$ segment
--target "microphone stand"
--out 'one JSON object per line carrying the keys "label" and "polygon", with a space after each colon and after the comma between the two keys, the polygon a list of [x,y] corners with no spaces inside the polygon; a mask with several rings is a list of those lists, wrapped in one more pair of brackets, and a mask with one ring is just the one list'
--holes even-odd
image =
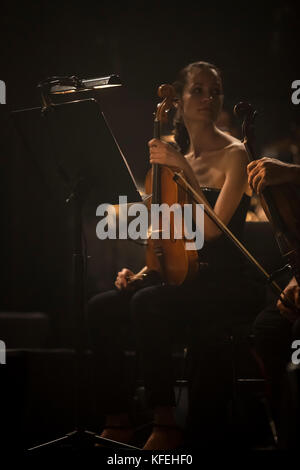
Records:
{"label": "microphone stand", "polygon": [[76,405],[76,425],[74,430],[58,438],[27,449],[27,451],[38,451],[57,446],[62,444],[63,447],[86,448],[97,443],[102,443],[103,447],[118,447],[122,449],[133,450],[141,450],[138,448],[130,445],[104,438],[94,432],[85,429],[84,422],[84,386],[82,379],[84,375],[85,350],[84,333],[86,332],[85,317],[86,309],[85,280],[86,266],[87,262],[84,250],[83,237],[83,221],[82,213],[83,205],[89,189],[87,182],[84,178],[79,178],[75,184],[74,188],[66,200],[66,203],[73,203],[74,211],[74,242],[73,265],[74,280],[73,307],[75,318],[75,336],[74,340],[75,352],[75,391],[76,397],[75,401]]}
{"label": "microphone stand", "polygon": [[[35,446],[27,449],[27,452],[42,451],[48,449],[52,449],[57,446],[80,448],[86,448],[90,441],[94,444],[97,442],[102,443],[103,447],[118,448],[128,450],[140,450],[139,448],[130,445],[104,438],[96,433],[86,429],[84,424],[85,416],[84,412],[85,408],[84,401],[85,396],[83,383],[85,355],[85,344],[84,339],[86,331],[85,317],[86,313],[86,299],[85,278],[87,261],[83,241],[83,218],[82,214],[83,206],[91,185],[88,179],[80,176],[75,183],[69,195],[65,201],[68,204],[72,203],[74,208],[73,216],[74,226],[73,278],[74,289],[73,294],[73,311],[75,316],[74,327],[75,366],[76,422],[75,430],[72,431],[58,438]],[[43,106],[40,113],[45,116],[49,112],[53,111],[54,106],[49,97],[47,92],[42,88],[42,100]]]}

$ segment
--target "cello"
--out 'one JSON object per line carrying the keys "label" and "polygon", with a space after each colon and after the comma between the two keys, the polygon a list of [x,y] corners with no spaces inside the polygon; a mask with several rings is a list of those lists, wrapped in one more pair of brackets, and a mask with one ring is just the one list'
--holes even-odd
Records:
{"label": "cello", "polygon": [[[283,184],[266,187],[259,196],[262,207],[273,229],[275,238],[279,247],[283,259],[287,261],[286,268],[291,269],[299,287],[300,285],[300,196],[295,187],[291,184]],[[242,125],[243,141],[248,156],[249,162],[255,160],[253,143],[254,137],[254,120],[257,115],[257,111],[248,103],[241,102],[235,106],[234,111],[237,116],[243,119]]]}
{"label": "cello", "polygon": [[[151,225],[148,232],[148,240],[146,254],[146,263],[149,271],[153,271],[159,274],[162,281],[167,284],[174,285],[180,285],[184,282],[194,278],[198,270],[198,254],[197,250],[186,250],[185,246],[186,241],[183,235],[182,238],[175,238],[175,220],[174,213],[170,212],[170,219],[166,222],[170,224],[170,237],[164,238],[164,221],[160,215],[159,226],[156,228],[158,233],[155,235]],[[186,191],[179,187],[174,180],[174,171],[170,168],[166,166],[158,164],[152,164],[152,168],[147,172],[145,183],[145,187],[146,193],[152,195],[148,200],[148,210],[151,211],[151,205],[155,204],[159,205],[166,204],[170,207],[174,204],[178,204],[182,207],[189,202],[189,197]],[[175,97],[175,91],[172,85],[161,85],[158,89],[158,96],[163,100],[158,104],[154,122],[154,138],[160,139],[162,124],[167,121],[168,113],[173,105]],[[184,233],[183,227],[184,223],[183,217],[181,217],[181,233]]]}

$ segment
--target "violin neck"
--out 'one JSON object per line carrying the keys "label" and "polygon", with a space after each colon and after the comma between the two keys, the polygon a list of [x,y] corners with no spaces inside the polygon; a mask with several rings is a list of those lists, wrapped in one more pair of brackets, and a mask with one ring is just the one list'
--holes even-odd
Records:
{"label": "violin neck", "polygon": [[243,142],[247,153],[249,163],[250,163],[255,160],[254,151],[253,147],[250,144],[247,138],[245,138]]}
{"label": "violin neck", "polygon": [[[160,169],[160,165],[158,164],[152,164],[152,173],[153,171],[152,180],[152,204],[160,204],[161,202],[161,186]],[[153,137],[157,139],[160,139],[160,121],[159,121],[155,119],[154,124],[154,128]]]}

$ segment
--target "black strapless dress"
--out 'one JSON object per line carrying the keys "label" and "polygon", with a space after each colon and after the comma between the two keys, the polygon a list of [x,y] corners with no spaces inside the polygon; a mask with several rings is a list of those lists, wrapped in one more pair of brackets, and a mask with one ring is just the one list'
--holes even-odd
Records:
{"label": "black strapless dress", "polygon": [[[226,273],[239,274],[244,267],[244,259],[234,244],[223,234],[217,239],[210,242],[206,241],[205,240],[203,248],[199,252],[199,258],[202,263],[208,267],[210,271]],[[244,193],[242,198],[237,208],[228,225],[228,227],[239,240],[242,241],[245,221],[251,198]],[[211,206],[214,207],[220,193],[220,189],[208,188],[201,188]]]}

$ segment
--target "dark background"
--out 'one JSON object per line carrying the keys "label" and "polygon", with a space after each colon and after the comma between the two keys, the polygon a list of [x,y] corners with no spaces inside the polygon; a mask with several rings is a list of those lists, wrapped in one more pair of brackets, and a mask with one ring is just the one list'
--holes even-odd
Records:
{"label": "dark background", "polygon": [[[230,113],[237,102],[246,99],[260,111],[256,127],[258,152],[274,139],[288,134],[291,123],[298,118],[300,108],[291,103],[291,83],[298,78],[299,10],[289,1],[267,6],[260,2],[220,4],[216,2],[110,2],[68,2],[29,2],[17,6],[12,2],[1,6],[1,66],[0,79],[5,81],[7,89],[7,108],[13,110],[41,105],[37,84],[49,76],[76,75],[81,78],[91,78],[113,73],[119,74],[124,84],[122,88],[99,91],[97,97],[126,156],[138,183],[142,185],[148,165],[147,141],[151,138],[153,115],[157,101],[157,88],[160,84],[173,81],[178,70],[192,61],[205,60],[216,64],[223,72],[226,108]],[[39,309],[53,312],[65,318],[60,310],[68,311],[72,282],[72,214],[47,193],[32,161],[14,148],[19,145],[13,130],[2,124],[4,148],[1,153],[2,221],[2,270],[3,274],[1,308],[25,310]],[[131,258],[139,248],[101,243],[95,236],[95,220],[87,219],[86,231],[92,256],[90,293],[98,288],[106,288],[111,281],[115,270],[122,267],[125,251]]]}
{"label": "dark background", "polygon": [[152,115],[157,101],[156,90],[161,83],[173,81],[178,70],[190,62],[197,60],[206,60],[216,64],[223,71],[225,94],[225,108],[230,111],[239,100],[248,99],[260,112],[257,128],[258,146],[272,139],[280,132],[286,132],[289,122],[298,111],[291,101],[291,82],[298,78],[299,9],[290,1],[269,3],[257,2],[202,2],[93,2],[86,4],[78,2],[37,2],[28,1],[16,7],[12,2],[2,6],[1,76],[7,85],[7,102],[11,107],[20,108],[39,104],[39,96],[35,86],[42,80],[52,75],[74,75],[87,78],[118,72],[124,84],[124,88],[114,92],[119,99],[111,98],[112,93],[106,93],[102,103],[113,122],[113,127],[139,179],[143,180],[147,155],[146,141],[152,136]]}

